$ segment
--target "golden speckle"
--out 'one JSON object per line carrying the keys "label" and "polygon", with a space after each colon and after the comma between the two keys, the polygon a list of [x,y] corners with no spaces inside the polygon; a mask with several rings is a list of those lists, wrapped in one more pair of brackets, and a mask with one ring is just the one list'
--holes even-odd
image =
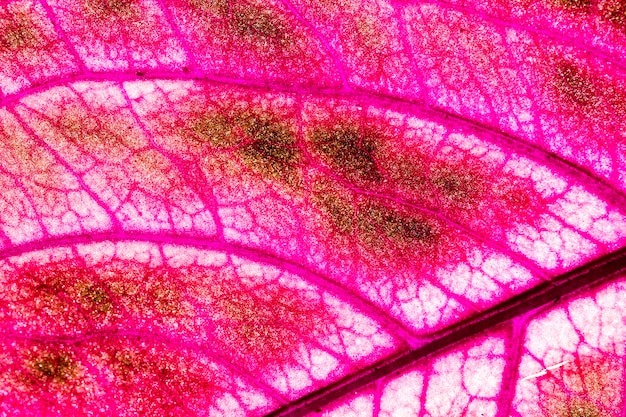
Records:
{"label": "golden speckle", "polygon": [[88,15],[96,17],[100,19],[104,19],[112,17],[116,17],[128,19],[129,18],[135,17],[136,0],[86,0],[84,7],[86,10]]}
{"label": "golden speckle", "polygon": [[289,44],[291,37],[286,24],[282,18],[274,11],[268,8],[250,4],[241,3],[231,6],[231,12],[232,14],[229,20],[230,25],[239,36],[253,44],[265,47],[269,46],[278,47],[284,47]]}
{"label": "golden speckle", "polygon": [[442,167],[436,169],[431,172],[431,181],[444,200],[443,204],[451,206],[455,208],[468,209],[474,208],[485,191],[486,187],[481,177],[467,172],[458,171],[451,167]]}
{"label": "golden speckle", "polygon": [[43,36],[35,26],[30,17],[26,15],[16,15],[10,19],[0,19],[0,51],[4,50],[15,51],[27,48],[41,48],[45,41]]}
{"label": "golden speckle", "polygon": [[194,120],[189,128],[192,134],[192,138],[201,143],[206,143],[215,148],[229,148],[239,144],[242,139],[241,135],[238,135],[235,128],[234,122],[227,117],[217,113],[216,114],[204,115]]}
{"label": "golden speckle", "polygon": [[325,214],[327,214],[333,226],[342,234],[351,234],[354,230],[354,209],[351,203],[345,199],[329,192],[320,192],[313,195],[315,202],[320,204],[321,208]]}
{"label": "golden speckle", "polygon": [[559,62],[555,69],[555,75],[554,86],[564,99],[572,103],[582,107],[588,107],[597,104],[599,100],[597,93],[592,81],[588,75],[576,65],[570,62]]}
{"label": "golden speckle", "polygon": [[235,122],[245,135],[245,143],[240,150],[245,164],[251,169],[256,172],[274,179],[293,185],[299,181],[297,168],[301,161],[302,155],[296,144],[295,134],[286,124],[279,122],[268,116],[253,114],[243,114],[236,117]]}
{"label": "golden speckle", "polygon": [[316,128],[309,136],[315,152],[319,154],[323,160],[347,180],[360,182],[375,183],[382,181],[374,156],[376,149],[376,135],[371,133],[361,133],[357,127],[337,125],[329,129],[325,128]]}
{"label": "golden speckle", "polygon": [[557,4],[569,10],[579,10],[587,8],[591,6],[593,1],[589,0],[557,0]]}
{"label": "golden speckle", "polygon": [[601,6],[602,8],[602,13],[604,18],[616,26],[620,27],[624,31],[626,31],[626,0],[610,0]]}
{"label": "golden speckle", "polygon": [[106,289],[101,285],[93,283],[78,283],[78,294],[79,302],[89,311],[98,314],[109,314],[113,308],[113,303]]}
{"label": "golden speckle", "polygon": [[431,247],[435,245],[439,239],[440,231],[435,223],[424,218],[387,207],[381,204],[367,203],[360,207],[358,213],[357,220],[359,224],[359,228],[368,240],[374,239],[380,241],[381,233],[387,238],[397,245],[403,247],[414,244],[426,247]]}
{"label": "golden speckle", "polygon": [[76,364],[72,354],[64,351],[57,351],[53,352],[47,352],[39,354],[28,362],[28,367],[36,378],[44,382],[64,383],[76,376]]}

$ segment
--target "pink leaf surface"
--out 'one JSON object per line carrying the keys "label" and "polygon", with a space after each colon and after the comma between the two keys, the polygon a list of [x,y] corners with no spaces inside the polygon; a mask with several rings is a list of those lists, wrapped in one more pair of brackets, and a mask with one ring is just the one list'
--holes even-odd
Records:
{"label": "pink leaf surface", "polygon": [[622,0],[461,1],[419,2],[296,0],[122,0],[14,1],[0,3],[0,330],[0,416],[219,416],[622,417],[626,414],[624,376],[626,228],[626,72],[626,6]]}

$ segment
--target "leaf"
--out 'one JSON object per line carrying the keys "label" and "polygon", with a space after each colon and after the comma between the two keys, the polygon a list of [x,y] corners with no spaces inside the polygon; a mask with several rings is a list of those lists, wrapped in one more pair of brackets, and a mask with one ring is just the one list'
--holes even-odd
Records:
{"label": "leaf", "polygon": [[447,2],[202,0],[15,0],[0,5],[0,277],[0,321],[4,338],[0,345],[0,415],[229,416],[233,415],[480,416],[610,417],[623,415],[623,285],[626,232],[626,100],[624,7],[620,0],[578,1]]}

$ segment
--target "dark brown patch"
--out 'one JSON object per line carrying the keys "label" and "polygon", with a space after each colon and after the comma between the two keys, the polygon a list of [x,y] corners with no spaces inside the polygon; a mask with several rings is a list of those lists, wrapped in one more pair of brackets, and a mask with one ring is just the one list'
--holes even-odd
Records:
{"label": "dark brown patch", "polygon": [[[135,314],[152,317],[156,316],[161,318],[170,317],[187,317],[194,314],[194,310],[189,304],[184,294],[179,288],[174,276],[166,268],[147,268],[141,264],[129,265],[117,264],[96,271],[100,277],[107,280],[107,291],[127,310]],[[135,274],[141,279],[124,282],[122,272],[131,275]]]}
{"label": "dark brown patch", "polygon": [[244,2],[235,4],[231,5],[230,16],[228,22],[232,29],[238,36],[255,45],[265,47],[269,45],[276,47],[283,47],[290,43],[291,35],[286,21],[273,10],[266,7],[251,4]]}
{"label": "dark brown patch", "polygon": [[563,411],[562,417],[605,417],[603,413],[600,412],[596,406],[590,403],[577,400],[574,400],[568,409]]}
{"label": "dark brown patch", "polygon": [[254,171],[265,176],[293,185],[298,181],[298,167],[301,162],[302,154],[296,143],[296,136],[289,126],[276,120],[270,116],[251,113],[245,113],[235,117],[235,124],[244,134],[244,144],[240,149],[245,165]]}
{"label": "dark brown patch", "polygon": [[30,17],[23,15],[16,15],[11,18],[5,19],[0,19],[0,50],[16,51],[28,48],[41,48],[45,42],[45,38],[40,32],[39,28],[35,26]]}
{"label": "dark brown patch", "polygon": [[136,0],[86,0],[85,7],[88,15],[96,17],[100,19],[113,17],[124,18],[126,19],[136,17]]}
{"label": "dark brown patch", "polygon": [[322,159],[326,163],[343,177],[351,182],[364,183],[379,183],[383,179],[378,169],[375,158],[377,135],[370,133],[363,134],[356,126],[336,125],[330,128],[315,128],[309,136],[314,150]]}
{"label": "dark brown patch", "polygon": [[110,313],[114,307],[113,302],[105,286],[95,283],[86,283],[84,284],[80,283],[76,286],[78,287],[78,296],[80,304],[87,310],[93,313],[106,315]]}
{"label": "dark brown patch", "polygon": [[154,310],[161,316],[179,316],[184,314],[185,310],[183,306],[184,302],[182,295],[176,290],[161,283],[157,283],[148,290],[150,298],[153,300]]}
{"label": "dark brown patch", "polygon": [[123,384],[130,384],[135,382],[137,375],[142,373],[149,369],[151,364],[140,354],[133,350],[128,348],[122,349],[112,352],[112,356],[110,366],[116,375],[119,381]]}
{"label": "dark brown patch", "polygon": [[237,134],[233,120],[219,113],[204,115],[196,119],[191,125],[189,129],[192,134],[192,138],[198,142],[208,144],[212,147],[220,149],[226,149],[237,145],[242,141],[242,136]]}
{"label": "dark brown patch", "polygon": [[434,222],[419,215],[406,212],[383,205],[379,203],[367,203],[359,207],[357,217],[357,221],[360,231],[366,240],[378,244],[384,244],[383,237],[387,239],[399,247],[415,246],[416,245],[423,247],[431,247],[435,246],[440,237],[440,233],[439,226]]}
{"label": "dark brown patch", "polygon": [[319,204],[322,211],[326,214],[334,228],[341,234],[352,234],[354,230],[354,208],[351,202],[347,201],[346,199],[329,192],[320,192],[313,195],[315,202]]}
{"label": "dark brown patch", "polygon": [[37,353],[34,358],[30,359],[27,364],[28,368],[37,380],[47,383],[64,383],[76,376],[77,365],[72,353],[61,350],[57,351]]}
{"label": "dark brown patch", "polygon": [[33,270],[25,272],[21,277],[22,281],[30,285],[28,299],[32,301],[35,308],[41,313],[48,315],[52,315],[63,314],[72,303],[72,280],[76,278],[74,267],[64,268],[55,266],[48,271],[44,272]]}
{"label": "dark brown patch", "polygon": [[388,238],[397,243],[407,244],[408,243],[416,243],[429,244],[434,242],[437,238],[438,232],[432,223],[422,218],[381,205],[368,204],[360,208],[359,212],[360,228],[367,233],[382,233]]}
{"label": "dark brown patch", "polygon": [[589,107],[598,103],[599,99],[597,92],[592,79],[587,73],[574,63],[564,61],[556,64],[554,75],[554,85],[561,97],[571,103],[583,107]]}
{"label": "dark brown patch", "polygon": [[602,6],[602,14],[604,18],[612,24],[620,28],[621,30],[626,32],[626,1],[622,0],[610,0]]}
{"label": "dark brown patch", "polygon": [[435,188],[443,199],[442,203],[447,206],[463,209],[470,209],[474,208],[484,193],[486,186],[482,177],[468,172],[464,172],[451,167],[441,167],[432,171],[430,179]]}
{"label": "dark brown patch", "polygon": [[201,12],[202,13],[208,13],[214,15],[225,17],[227,16],[230,9],[231,0],[188,0],[187,2],[189,6],[193,9]]}
{"label": "dark brown patch", "polygon": [[593,4],[592,0],[557,0],[557,4],[568,10],[582,10],[587,9]]}

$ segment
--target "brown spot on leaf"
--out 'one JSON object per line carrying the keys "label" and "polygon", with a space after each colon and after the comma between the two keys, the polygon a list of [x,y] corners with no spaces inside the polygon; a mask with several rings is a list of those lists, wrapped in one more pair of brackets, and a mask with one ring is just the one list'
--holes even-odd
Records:
{"label": "brown spot on leaf", "polygon": [[201,13],[208,13],[214,15],[223,16],[227,16],[230,6],[231,0],[188,0],[188,4],[192,9]]}
{"label": "brown spot on leaf", "polygon": [[430,179],[435,188],[439,193],[442,199],[441,203],[447,208],[470,209],[475,208],[485,191],[487,185],[482,177],[466,170],[462,170],[452,166],[440,166],[431,171]]}
{"label": "brown spot on leaf", "polygon": [[383,179],[378,169],[375,159],[376,146],[379,139],[374,132],[363,132],[355,126],[345,125],[336,125],[329,128],[318,127],[313,130],[309,136],[314,150],[322,159],[326,163],[343,177],[351,182],[364,183],[379,183]]}
{"label": "brown spot on leaf", "polygon": [[91,329],[116,323],[128,314],[138,317],[155,317],[162,322],[175,318],[177,329],[188,323],[184,319],[194,316],[195,310],[178,286],[176,277],[163,268],[151,268],[141,264],[127,263],[120,263],[97,267],[86,267],[73,263],[48,264],[44,269],[36,265],[24,267],[17,272],[22,290],[16,293],[8,295],[7,301],[18,305],[23,312],[45,322],[63,327],[63,331],[84,332]]}
{"label": "brown spot on leaf", "polygon": [[41,48],[45,44],[46,40],[40,30],[27,14],[17,13],[10,17],[0,19],[0,50],[15,51],[27,49]]}
{"label": "brown spot on leaf", "polygon": [[464,240],[451,237],[454,233],[449,230],[436,218],[413,208],[400,205],[392,201],[348,190],[338,184],[323,178],[314,182],[311,196],[313,205],[322,215],[318,226],[333,235],[342,244],[357,245],[362,255],[375,265],[382,267],[393,267],[415,264],[417,259],[437,262],[457,256],[463,248]]}
{"label": "brown spot on leaf", "polygon": [[67,311],[68,305],[72,303],[73,282],[80,275],[76,276],[76,267],[72,265],[63,266],[59,265],[52,265],[50,269],[46,271],[40,271],[37,267],[27,268],[19,272],[20,280],[21,284],[26,286],[26,290],[23,293],[26,299],[31,302],[36,311],[52,316],[62,314]]}
{"label": "brown spot on leaf", "polygon": [[325,324],[331,321],[330,315],[318,302],[308,299],[298,290],[272,285],[254,290],[254,295],[242,286],[224,283],[214,286],[213,291],[214,299],[213,304],[215,330],[217,339],[226,346],[231,355],[253,367],[262,364],[275,363],[279,364],[293,358],[304,338],[317,338],[322,332]]}
{"label": "brown spot on leaf", "polygon": [[71,108],[62,114],[56,122],[56,126],[59,131],[67,140],[96,154],[112,155],[124,149],[129,141],[125,135],[131,135],[130,126],[126,123],[115,120],[108,116],[94,117],[85,110],[77,108]]}
{"label": "brown spot on leaf", "polygon": [[99,277],[106,281],[111,294],[127,310],[141,316],[165,318],[170,317],[175,317],[179,319],[193,315],[194,311],[177,283],[177,276],[173,274],[166,268],[155,267],[149,268],[142,264],[119,263],[106,266],[97,271]]}
{"label": "brown spot on leaf", "polygon": [[236,132],[234,121],[230,118],[218,113],[203,115],[194,120],[189,128],[192,134],[193,139],[202,144],[206,143],[215,148],[222,149],[230,148],[240,143],[243,137]]}
{"label": "brown spot on leaf", "polygon": [[601,11],[604,18],[605,19],[622,30],[626,32],[626,0],[609,0],[601,5]]}
{"label": "brown spot on leaf", "polygon": [[341,234],[351,234],[354,230],[354,208],[353,203],[342,197],[330,192],[322,192],[313,194],[314,200],[328,217],[333,227]]}
{"label": "brown spot on leaf", "polygon": [[75,309],[78,303],[86,312],[97,315],[110,313],[114,306],[105,286],[96,281],[92,271],[74,264],[54,264],[42,271],[35,267],[29,270],[21,271],[21,277],[20,281],[31,288],[27,291],[29,299],[34,303],[34,308],[52,316],[77,317],[83,315]]}
{"label": "brown spot on leaf", "polygon": [[302,154],[296,143],[296,135],[289,126],[267,115],[251,113],[243,113],[235,117],[235,124],[243,132],[245,142],[239,151],[246,166],[258,173],[273,179],[281,181],[294,186],[299,180],[298,168],[302,159]]}
{"label": "brown spot on leaf", "polygon": [[583,10],[588,8],[593,4],[592,0],[556,0],[556,4],[568,10]]}
{"label": "brown spot on leaf", "polygon": [[[223,391],[219,379],[215,373],[215,368],[207,364],[206,359],[199,356],[179,345],[173,346],[155,341],[135,338],[124,338],[119,340],[109,339],[101,340],[92,347],[94,359],[102,367],[108,368],[111,377],[109,387],[112,397],[117,397],[119,405],[123,404],[127,415],[157,416],[189,415],[188,404],[194,404],[205,408],[214,401],[216,395]],[[198,363],[202,359],[205,363]]]}
{"label": "brown spot on leaf", "polygon": [[597,408],[594,404],[576,399],[574,399],[571,404],[559,411],[558,417],[608,417]]}
{"label": "brown spot on leaf", "polygon": [[294,36],[287,21],[280,11],[264,4],[256,4],[250,1],[240,0],[187,0],[190,7],[202,18],[210,22],[212,18],[217,18],[225,22],[225,27],[232,35],[262,51],[277,51],[284,50],[292,44]]}
{"label": "brown spot on leaf", "polygon": [[150,365],[140,353],[132,349],[127,348],[123,348],[113,352],[109,365],[115,374],[119,382],[123,384],[130,384],[135,382],[137,375],[145,371]]}
{"label": "brown spot on leaf", "polygon": [[27,367],[35,378],[39,381],[46,383],[55,383],[59,384],[64,383],[76,376],[77,365],[72,353],[68,351],[60,350],[36,352],[34,357],[28,360]]}
{"label": "brown spot on leaf", "polygon": [[380,26],[380,24],[375,15],[365,14],[364,15],[355,17],[355,35],[360,43],[372,50],[380,50],[382,53],[386,43],[385,37],[386,33]]}
{"label": "brown spot on leaf", "polygon": [[129,18],[136,17],[136,0],[86,0],[84,6],[88,15],[96,18],[100,20],[115,17],[127,19]]}
{"label": "brown spot on leaf", "polygon": [[154,306],[154,310],[161,316],[177,316],[185,314],[184,300],[180,292],[176,290],[172,287],[160,282],[157,282],[148,288],[149,296],[152,300]]}
{"label": "brown spot on leaf", "polygon": [[359,211],[357,217],[359,228],[364,235],[368,239],[385,237],[398,246],[403,247],[411,245],[417,245],[426,247],[430,247],[436,244],[440,234],[439,228],[434,222],[416,214],[412,214],[377,203],[368,203],[359,207]]}
{"label": "brown spot on leaf", "polygon": [[188,131],[187,135],[194,141],[202,145],[207,144],[213,148],[220,150],[234,149],[242,159],[244,165],[256,173],[268,178],[294,186],[299,184],[299,175],[298,168],[302,161],[302,153],[297,145],[295,133],[288,123],[281,121],[271,113],[256,111],[248,111],[238,110],[223,113],[215,112],[198,116],[187,126]]}
{"label": "brown spot on leaf", "polygon": [[255,45],[262,47],[272,46],[281,48],[287,46],[290,42],[291,36],[287,23],[276,11],[264,6],[256,5],[245,2],[239,2],[231,5],[229,24],[236,34],[243,39]]}
{"label": "brown spot on leaf", "polygon": [[79,302],[86,310],[98,315],[107,315],[112,312],[114,307],[113,302],[110,296],[110,288],[108,291],[105,285],[92,282],[85,283],[81,282],[77,284]]}
{"label": "brown spot on leaf", "polygon": [[554,86],[559,94],[564,100],[581,107],[589,107],[598,103],[599,99],[594,83],[590,76],[582,69],[577,65],[571,62],[563,61],[556,64],[554,75]]}

